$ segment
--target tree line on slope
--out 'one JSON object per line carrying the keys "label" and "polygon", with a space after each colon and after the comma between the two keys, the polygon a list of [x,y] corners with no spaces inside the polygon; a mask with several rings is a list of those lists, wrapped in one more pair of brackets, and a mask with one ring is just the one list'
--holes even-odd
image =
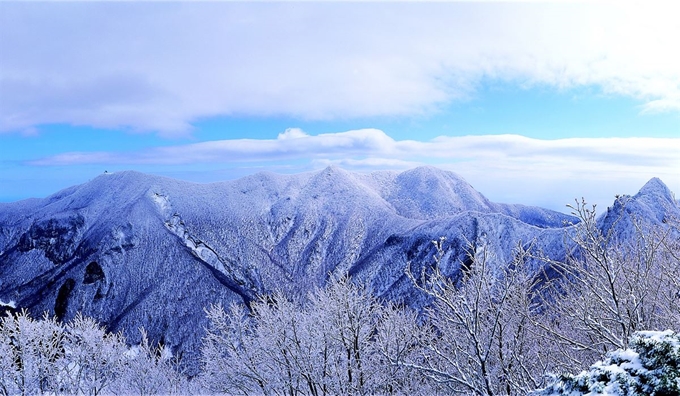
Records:
{"label": "tree line on slope", "polygon": [[[79,316],[65,324],[48,317],[34,321],[24,312],[6,316],[0,324],[0,394],[78,393],[91,394],[183,394],[194,393],[300,395],[357,394],[473,394],[481,395],[578,394],[615,388],[603,386],[584,387],[588,380],[597,385],[600,377],[570,376],[565,373],[580,372],[605,355],[614,360],[630,347],[640,347],[641,330],[676,330],[680,319],[680,259],[676,240],[670,230],[647,226],[633,218],[633,237],[621,238],[611,228],[604,232],[598,228],[594,209],[579,201],[573,208],[580,221],[571,235],[575,248],[559,263],[531,247],[517,246],[513,262],[501,268],[492,266],[485,240],[470,246],[461,276],[454,280],[441,275],[437,265],[447,246],[444,238],[434,242],[436,250],[431,271],[418,274],[405,271],[417,289],[429,297],[431,305],[422,312],[378,299],[366,288],[345,277],[331,280],[328,285],[301,299],[277,293],[262,297],[250,306],[210,307],[206,310],[210,323],[202,347],[202,372],[192,379],[183,375],[169,350],[151,345],[144,334],[140,346],[128,347],[120,334],[108,334],[92,320]],[[530,272],[525,264],[528,259],[538,259],[545,263],[545,272]],[[670,359],[645,359],[650,364],[666,364]],[[659,368],[645,367],[650,373]]]}

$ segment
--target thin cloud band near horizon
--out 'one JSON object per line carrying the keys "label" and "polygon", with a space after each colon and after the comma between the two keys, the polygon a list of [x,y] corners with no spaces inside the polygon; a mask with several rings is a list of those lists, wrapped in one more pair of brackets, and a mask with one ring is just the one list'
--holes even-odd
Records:
{"label": "thin cloud band near horizon", "polygon": [[133,152],[69,152],[28,161],[29,166],[61,166],[95,164],[134,165],[175,165],[207,163],[273,162],[283,160],[361,160],[372,159],[365,163],[373,167],[389,166],[394,161],[412,161],[421,162],[426,159],[469,161],[486,160],[498,160],[514,162],[539,162],[546,159],[555,162],[564,160],[625,166],[662,167],[669,169],[680,169],[680,138],[659,138],[641,137],[619,138],[571,138],[550,140],[531,138],[518,135],[442,136],[426,141],[408,140],[395,140],[379,129],[365,129],[315,135],[309,135],[299,129],[291,128],[282,133],[275,139],[228,139],[173,146],[157,147]]}

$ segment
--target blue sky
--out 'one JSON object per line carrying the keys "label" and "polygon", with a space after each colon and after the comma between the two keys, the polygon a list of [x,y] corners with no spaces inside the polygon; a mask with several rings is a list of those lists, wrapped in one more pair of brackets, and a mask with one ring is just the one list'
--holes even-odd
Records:
{"label": "blue sky", "polygon": [[680,33],[672,10],[659,4],[570,3],[344,3],[118,2],[34,3],[0,2],[0,202],[48,195],[71,185],[86,182],[104,171],[129,169],[203,182],[232,179],[262,170],[286,173],[312,171],[333,164],[355,171],[400,170],[429,163],[458,173],[493,201],[532,204],[560,210],[574,198],[583,196],[601,206],[610,203],[616,193],[635,193],[650,177],[659,176],[673,191],[680,191],[680,57],[674,49]]}

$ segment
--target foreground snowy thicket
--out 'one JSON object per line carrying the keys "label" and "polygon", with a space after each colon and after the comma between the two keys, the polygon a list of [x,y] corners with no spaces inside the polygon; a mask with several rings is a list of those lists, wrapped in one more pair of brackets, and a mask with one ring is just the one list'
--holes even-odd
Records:
{"label": "foreground snowy thicket", "polygon": [[574,376],[569,374],[556,376],[549,386],[534,395],[539,396],[577,395],[588,394],[633,395],[680,395],[680,335],[671,331],[646,331],[636,332],[630,341],[630,348],[623,350],[619,349],[608,354],[604,360],[596,362],[586,371]]}
{"label": "foreground snowy thicket", "polygon": [[121,334],[108,333],[92,319],[78,316],[72,321],[64,324],[46,316],[39,320],[34,320],[25,311],[5,316],[0,323],[0,395],[67,394],[160,394],[179,393],[189,390],[187,380],[176,369],[176,361],[161,347],[150,345],[142,330],[142,344],[129,348]]}
{"label": "foreground snowy thicket", "polygon": [[[447,247],[445,238],[435,242],[438,254],[416,274],[408,270],[404,275],[431,301],[424,312],[384,302],[347,277],[330,280],[326,287],[301,296],[279,293],[261,297],[249,306],[207,307],[209,325],[202,349],[202,373],[189,379],[178,371],[180,358],[161,346],[150,345],[143,335],[141,344],[129,348],[120,334],[108,334],[92,320],[80,317],[64,324],[47,317],[35,321],[24,313],[6,315],[0,325],[0,394],[76,393],[103,394],[225,393],[230,394],[476,394],[481,395],[526,394],[542,388],[539,394],[672,394],[678,387],[678,339],[675,333],[639,332],[643,330],[677,329],[680,318],[680,263],[675,231],[621,215],[610,220],[609,226],[597,223],[595,212],[579,202],[573,209],[580,221],[572,237],[575,247],[562,262],[551,259],[530,243],[517,246],[512,262],[501,268],[491,265],[494,240],[482,239],[470,244],[460,277],[453,279],[441,275],[438,265]],[[632,236],[614,233],[616,222],[631,221]],[[544,271],[530,271],[524,263],[538,259],[545,263]],[[566,375],[588,369],[577,376]]]}

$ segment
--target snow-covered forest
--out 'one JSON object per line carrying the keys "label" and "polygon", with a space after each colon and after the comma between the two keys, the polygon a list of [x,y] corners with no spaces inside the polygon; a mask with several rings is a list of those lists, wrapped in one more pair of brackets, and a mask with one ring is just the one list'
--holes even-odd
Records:
{"label": "snow-covered forest", "polygon": [[[475,394],[479,395],[556,394],[677,394],[680,390],[680,354],[677,327],[680,322],[680,249],[673,229],[619,215],[612,222],[631,221],[630,233],[624,236],[598,224],[595,210],[578,201],[572,208],[579,220],[574,233],[564,233],[577,246],[560,261],[545,255],[531,243],[517,245],[512,263],[504,267],[491,266],[494,241],[482,240],[469,244],[460,276],[450,279],[438,270],[447,246],[445,237],[433,242],[437,253],[417,272],[409,265],[404,274],[430,302],[422,311],[375,297],[369,288],[347,276],[333,278],[326,286],[300,296],[282,292],[261,296],[249,305],[211,306],[204,310],[210,322],[201,348],[201,372],[189,376],[182,370],[181,356],[162,344],[151,343],[141,328],[141,344],[129,345],[120,333],[108,333],[93,320],[79,315],[65,323],[50,317],[34,318],[4,302],[7,311],[0,324],[0,394],[189,394],[193,393],[299,395],[347,394]],[[523,265],[531,259],[544,262],[543,270],[536,272]],[[664,219],[664,224],[678,219]]]}

